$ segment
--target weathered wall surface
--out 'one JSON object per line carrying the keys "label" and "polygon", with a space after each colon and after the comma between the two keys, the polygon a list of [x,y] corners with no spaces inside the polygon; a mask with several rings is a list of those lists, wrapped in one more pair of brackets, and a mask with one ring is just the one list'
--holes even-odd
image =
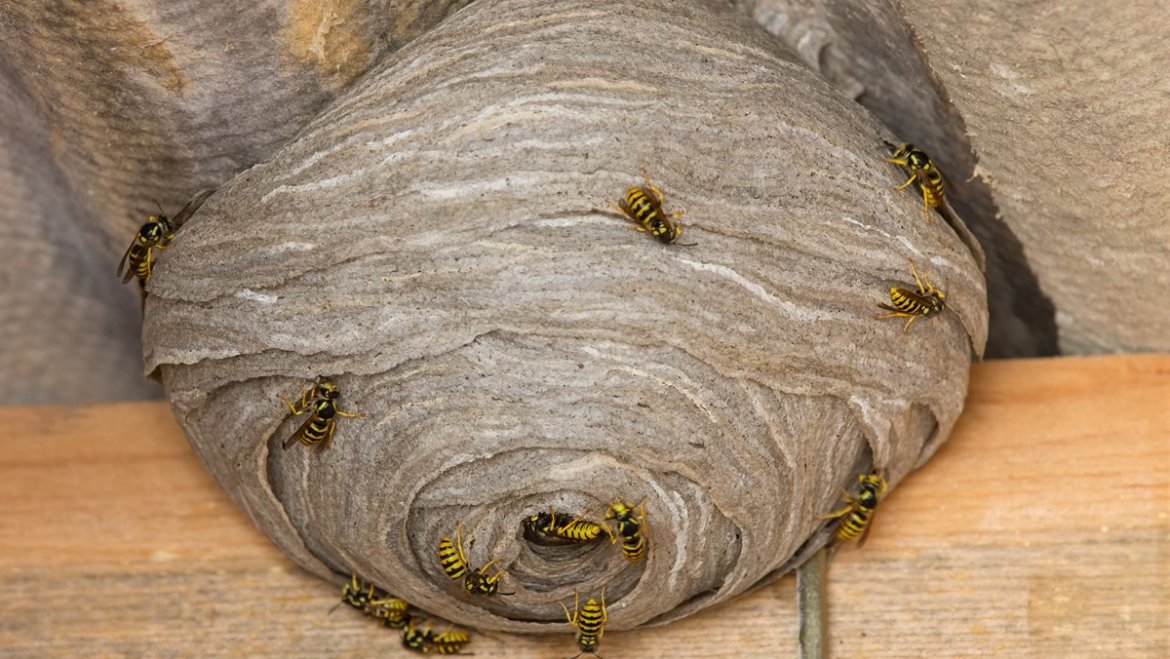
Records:
{"label": "weathered wall surface", "polygon": [[1062,350],[1077,353],[1170,349],[1170,76],[1165,75],[1170,56],[1170,4],[1157,0],[1048,3],[1013,0],[948,0],[929,3],[900,3],[934,70],[964,120],[979,161],[978,174],[987,181],[1006,221],[1019,238],[1044,291],[1055,303]]}

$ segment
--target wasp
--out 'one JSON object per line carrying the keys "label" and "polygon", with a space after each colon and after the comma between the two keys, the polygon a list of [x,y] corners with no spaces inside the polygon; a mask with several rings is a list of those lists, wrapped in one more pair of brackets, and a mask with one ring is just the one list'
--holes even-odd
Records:
{"label": "wasp", "polygon": [[601,591],[600,603],[592,598],[588,599],[583,608],[580,605],[578,592],[574,592],[574,611],[571,615],[563,602],[561,604],[569,624],[577,629],[577,635],[576,639],[580,652],[570,659],[575,659],[585,653],[589,653],[599,657],[596,652],[603,634],[603,628],[607,620],[607,615],[605,603],[605,591],[604,586]]}
{"label": "wasp", "polygon": [[431,650],[438,654],[456,654],[460,652],[464,646],[470,642],[470,637],[467,631],[460,630],[448,630],[438,634],[434,634],[431,638]]}
{"label": "wasp", "polygon": [[463,630],[450,630],[437,634],[433,633],[429,627],[422,629],[417,628],[411,619],[404,627],[402,641],[404,647],[420,653],[451,654],[458,654],[466,644],[470,642],[469,634]]}
{"label": "wasp", "polygon": [[490,576],[486,572],[498,561],[492,560],[477,570],[470,567],[463,550],[460,526],[457,522],[455,532],[455,542],[448,536],[443,536],[439,542],[437,551],[440,564],[444,572],[450,579],[455,580],[463,579],[464,586],[468,593],[475,594],[492,595],[498,592],[499,582],[504,573],[503,569]]}
{"label": "wasp", "polygon": [[884,477],[875,472],[870,474],[859,474],[860,490],[856,497],[843,490],[842,499],[845,504],[841,508],[821,517],[821,519],[833,519],[844,518],[835,532],[835,537],[840,541],[856,539],[859,547],[863,546],[872,524],[879,498],[887,490],[887,483]]}
{"label": "wasp", "polygon": [[172,219],[167,217],[160,207],[158,215],[149,215],[146,223],[141,226],[119,262],[117,273],[123,284],[136,276],[143,288],[150,277],[159,252],[169,245],[179,227],[200,207],[213,190],[202,190]]}
{"label": "wasp", "polygon": [[667,215],[662,208],[664,194],[659,188],[651,183],[645,170],[642,175],[644,186],[635,186],[628,188],[624,199],[618,202],[607,199],[607,203],[635,225],[630,229],[646,233],[666,244],[674,243],[683,233],[683,227],[677,220],[683,216],[684,211],[679,209]]}
{"label": "wasp", "polygon": [[562,541],[566,543],[577,543],[590,542],[600,537],[602,533],[610,534],[608,529],[602,525],[577,517],[570,517],[564,514],[559,514],[551,510],[531,515],[525,522],[525,528],[528,533],[539,536],[543,539],[550,539],[554,541]]}
{"label": "wasp", "polygon": [[336,385],[326,380],[317,383],[311,388],[302,392],[300,399],[295,403],[279,396],[292,414],[298,416],[311,408],[312,412],[307,420],[299,427],[297,431],[284,442],[283,447],[286,450],[297,441],[306,446],[321,445],[321,450],[328,449],[332,441],[336,425],[336,417],[363,417],[364,413],[349,413],[341,411],[337,406],[340,393]]}
{"label": "wasp", "polygon": [[[642,502],[636,507],[632,507],[619,500],[610,503],[605,514],[605,520],[614,520],[617,528],[617,535],[621,537],[622,552],[627,561],[636,562],[642,559],[646,551],[646,539],[643,534],[641,528],[644,522],[644,508]],[[616,537],[611,535],[612,541],[616,543]]]}
{"label": "wasp", "polygon": [[342,602],[362,612],[369,612],[369,607],[372,601],[379,597],[385,595],[372,583],[367,583],[359,580],[356,574],[351,574],[351,581],[344,585],[342,591]]}
{"label": "wasp", "polygon": [[405,627],[410,623],[409,605],[406,601],[387,594],[370,598],[365,612],[375,618],[382,620],[385,626],[400,629]]}
{"label": "wasp", "polygon": [[904,144],[897,147],[891,143],[884,142],[893,151],[884,161],[902,167],[909,175],[907,181],[894,189],[900,191],[916,183],[924,199],[924,219],[929,223],[929,208],[935,208],[944,213],[945,200],[943,175],[925,152],[911,144]]}
{"label": "wasp", "polygon": [[913,321],[919,317],[926,317],[940,313],[945,309],[945,293],[932,285],[925,275],[920,276],[913,262],[909,264],[917,286],[917,292],[899,287],[889,287],[889,294],[892,305],[879,303],[878,307],[889,311],[874,318],[879,319],[902,317],[908,318],[903,328],[905,333]]}

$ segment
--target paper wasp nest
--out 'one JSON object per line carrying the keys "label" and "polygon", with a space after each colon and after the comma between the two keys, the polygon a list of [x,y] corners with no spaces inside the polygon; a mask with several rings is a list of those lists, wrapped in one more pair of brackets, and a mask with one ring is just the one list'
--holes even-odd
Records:
{"label": "paper wasp nest", "polygon": [[[145,332],[148,371],[158,369],[181,423],[209,468],[270,537],[307,569],[340,583],[352,570],[435,615],[473,626],[518,631],[562,631],[561,602],[606,586],[611,630],[676,619],[778,575],[825,538],[823,515],[862,469],[884,468],[894,482],[923,461],[949,433],[963,403],[971,354],[981,352],[986,334],[985,292],[976,261],[944,221],[924,222],[921,201],[884,157],[882,127],[786,56],[759,28],[727,7],[693,2],[611,3],[480,0],[374,68],[272,159],[239,175],[206,203],[168,248],[150,283]],[[520,532],[524,517],[549,508],[599,515],[613,497],[645,502],[650,549],[644,561],[628,564],[612,544],[536,548]],[[329,376],[342,391],[341,408],[366,416],[340,419],[330,450],[280,446],[299,425],[277,396],[294,397],[319,376]],[[679,243],[663,246],[604,208],[640,179],[643,168],[666,193],[665,209],[687,209]],[[474,599],[442,573],[434,548],[460,522],[471,563],[499,559],[508,595]],[[902,331],[902,322],[874,320],[890,285],[909,285],[912,260],[947,294],[948,311]],[[629,21],[661,26],[651,42],[629,32]]]}

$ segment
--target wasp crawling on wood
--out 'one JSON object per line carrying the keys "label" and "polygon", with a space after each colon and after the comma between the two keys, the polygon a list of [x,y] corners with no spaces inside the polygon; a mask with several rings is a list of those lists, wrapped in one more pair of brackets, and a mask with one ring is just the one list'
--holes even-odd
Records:
{"label": "wasp crawling on wood", "polygon": [[[605,514],[605,520],[614,520],[617,528],[617,536],[621,537],[622,552],[627,561],[636,562],[642,559],[645,554],[647,542],[642,529],[645,514],[643,503],[639,503],[638,507],[632,507],[622,501],[618,500],[610,503]],[[611,536],[616,543],[616,537]]]}
{"label": "wasp crawling on wood", "polygon": [[637,186],[629,187],[623,200],[617,202],[607,199],[607,203],[636,225],[630,229],[649,234],[661,242],[667,244],[673,243],[682,235],[683,227],[677,220],[684,215],[684,210],[678,210],[668,215],[663,210],[664,193],[656,186],[651,183],[645,170],[642,175],[644,183],[641,187]]}
{"label": "wasp crawling on wood", "polygon": [[859,547],[863,546],[872,524],[879,498],[887,489],[887,483],[884,477],[875,472],[870,474],[861,474],[858,478],[861,485],[859,493],[855,496],[842,489],[842,501],[846,504],[839,509],[821,517],[822,520],[844,518],[835,532],[835,536],[840,542],[856,539]]}
{"label": "wasp crawling on wood", "polygon": [[601,591],[600,602],[592,598],[588,599],[583,608],[580,605],[578,592],[574,592],[574,611],[571,615],[564,603],[560,603],[565,612],[568,623],[577,629],[577,635],[576,639],[580,652],[571,659],[575,659],[585,653],[589,653],[599,657],[596,652],[603,634],[603,628],[608,619],[605,604],[605,591],[604,586]]}
{"label": "wasp crawling on wood", "polygon": [[376,588],[373,583],[367,583],[359,580],[356,574],[351,574],[351,581],[344,585],[342,591],[342,602],[364,613],[368,613],[371,601],[384,594]]}
{"label": "wasp crawling on wood", "polygon": [[525,522],[525,530],[531,536],[538,536],[542,542],[552,540],[548,544],[581,543],[595,541],[604,533],[612,535],[606,527],[580,517],[571,517],[566,514],[554,512],[551,508],[548,512],[543,512],[531,515]]}
{"label": "wasp crawling on wood", "polygon": [[175,233],[192,213],[196,211],[213,190],[202,190],[172,219],[167,217],[160,208],[158,215],[149,215],[146,223],[142,225],[120,260],[117,270],[117,276],[121,277],[123,284],[137,276],[140,286],[144,287],[152,273],[159,251],[165,249],[174,237]]}
{"label": "wasp crawling on wood", "polygon": [[457,522],[455,532],[455,542],[448,536],[441,537],[437,550],[440,565],[447,576],[453,580],[463,579],[464,586],[468,593],[475,594],[492,595],[498,592],[499,582],[505,572],[501,570],[492,575],[487,575],[488,569],[498,561],[493,560],[476,570],[470,567],[463,550],[460,526]]}
{"label": "wasp crawling on wood", "polygon": [[910,267],[917,286],[917,291],[899,287],[890,287],[889,294],[892,305],[879,303],[879,307],[890,312],[876,316],[878,320],[897,317],[903,317],[907,318],[904,328],[905,333],[913,321],[919,317],[928,317],[942,312],[945,308],[945,293],[933,286],[924,274],[921,277],[912,261]]}
{"label": "wasp crawling on wood", "polygon": [[292,444],[298,441],[305,446],[321,445],[321,451],[330,447],[336,427],[336,417],[363,417],[364,413],[349,413],[341,411],[336,405],[341,394],[335,384],[327,381],[320,381],[308,390],[302,391],[299,401],[294,403],[280,396],[280,400],[285,403],[291,413],[297,416],[311,409],[310,417],[283,443],[283,448],[287,450]]}
{"label": "wasp crawling on wood", "polygon": [[463,647],[471,641],[469,635],[466,631],[451,629],[437,634],[431,631],[429,625],[424,629],[417,628],[412,620],[404,624],[402,642],[405,647],[416,652],[428,654],[459,654]]}
{"label": "wasp crawling on wood", "polygon": [[941,172],[925,152],[911,144],[904,144],[897,146],[888,142],[884,142],[892,151],[891,155],[883,160],[889,163],[897,165],[905,170],[909,175],[907,181],[894,189],[903,190],[912,184],[916,184],[924,199],[924,219],[929,223],[929,209],[934,208],[945,214],[949,210],[945,207],[944,182]]}
{"label": "wasp crawling on wood", "polygon": [[409,605],[406,601],[387,594],[371,598],[364,612],[375,618],[382,620],[385,626],[393,628],[402,629],[410,622]]}

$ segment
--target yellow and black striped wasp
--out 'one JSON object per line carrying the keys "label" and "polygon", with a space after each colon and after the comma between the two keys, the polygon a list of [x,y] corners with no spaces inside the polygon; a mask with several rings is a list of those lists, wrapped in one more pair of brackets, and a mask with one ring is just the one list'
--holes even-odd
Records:
{"label": "yellow and black striped wasp", "polygon": [[437,634],[431,631],[429,624],[427,628],[423,629],[416,627],[413,620],[409,620],[403,627],[403,633],[402,642],[405,647],[416,652],[427,654],[458,654],[471,641],[468,632],[462,630],[452,629]]}
{"label": "yellow and black striped wasp", "polygon": [[[498,593],[499,581],[505,573],[502,569],[491,576],[487,575],[488,569],[498,561],[493,560],[476,570],[470,567],[463,550],[460,526],[457,522],[455,532],[455,542],[448,536],[443,536],[440,540],[437,551],[440,564],[445,574],[452,580],[463,580],[465,589],[471,594],[492,595]],[[499,593],[509,595],[514,593]]]}
{"label": "yellow and black striped wasp", "polygon": [[368,583],[359,580],[357,574],[351,574],[351,581],[344,585],[342,591],[342,600],[331,609],[330,613],[343,603],[376,619],[382,620],[385,626],[400,629],[406,626],[410,620],[408,603],[378,588],[372,583]]}
{"label": "yellow and black striped wasp", "polygon": [[644,186],[633,186],[628,189],[624,198],[618,202],[607,199],[607,203],[635,225],[630,229],[646,233],[665,244],[673,243],[683,234],[683,226],[677,220],[683,216],[684,210],[677,210],[667,215],[662,208],[664,194],[659,188],[651,183],[645,170],[642,175]]}
{"label": "yellow and black striped wasp", "polygon": [[897,317],[902,318],[908,318],[903,328],[905,333],[913,321],[920,317],[926,317],[939,314],[946,308],[944,292],[934,287],[923,273],[921,277],[912,261],[910,267],[917,286],[917,291],[899,287],[889,287],[889,293],[891,304],[879,303],[878,307],[889,311],[874,318],[879,320]]}
{"label": "yellow and black striped wasp", "polygon": [[[622,553],[628,562],[637,562],[645,555],[647,544],[643,529],[645,512],[642,502],[636,507],[632,507],[620,500],[609,503],[605,516],[605,520],[614,520],[617,528],[617,536],[621,537]],[[611,536],[616,543],[616,537]]]}
{"label": "yellow and black striped wasp", "polygon": [[336,385],[328,381],[320,381],[309,389],[303,391],[299,400],[294,403],[280,396],[280,400],[285,403],[291,413],[297,416],[311,409],[310,417],[282,444],[285,451],[298,441],[305,446],[321,446],[321,451],[329,448],[335,432],[336,424],[336,417],[363,417],[364,413],[349,413],[341,411],[337,406],[340,393]]}
{"label": "yellow and black striped wasp", "polygon": [[574,611],[571,615],[563,602],[561,604],[569,624],[577,629],[576,639],[580,652],[570,659],[575,659],[585,653],[589,653],[599,657],[596,652],[601,640],[607,618],[605,602],[605,591],[604,586],[601,591],[600,602],[592,598],[588,599],[583,608],[580,605],[578,592],[574,592]]}
{"label": "yellow and black striped wasp", "polygon": [[543,544],[565,544],[590,542],[599,538],[604,533],[613,536],[605,526],[579,517],[572,517],[566,514],[550,511],[533,514],[525,522],[525,530],[527,535],[538,537]]}
{"label": "yellow and black striped wasp", "polygon": [[825,520],[843,518],[834,535],[839,542],[856,539],[859,547],[863,546],[872,524],[879,498],[887,489],[887,482],[883,476],[876,472],[869,474],[859,474],[860,490],[857,495],[852,495],[842,489],[842,499],[844,506],[820,518]]}
{"label": "yellow and black striped wasp", "polygon": [[939,169],[925,152],[911,144],[904,144],[897,146],[887,141],[885,145],[893,151],[884,161],[902,167],[909,176],[907,181],[894,189],[901,190],[915,183],[924,198],[924,219],[929,223],[929,208],[936,208],[942,213],[950,212],[945,199],[943,177]]}
{"label": "yellow and black striped wasp", "polygon": [[402,640],[403,646],[416,652],[425,653],[427,652],[430,637],[430,633],[429,629],[425,630],[415,627],[412,619],[404,626]]}
{"label": "yellow and black striped wasp", "polygon": [[337,606],[343,603],[364,613],[368,613],[368,609],[372,600],[385,594],[378,590],[373,583],[367,583],[359,580],[356,574],[351,574],[351,581],[344,585],[342,591],[342,600]]}
{"label": "yellow and black striped wasp", "polygon": [[393,628],[402,629],[410,622],[409,605],[406,601],[388,594],[385,594],[371,598],[365,612],[375,618],[383,621],[384,626]]}
{"label": "yellow and black striped wasp", "polygon": [[213,191],[209,190],[202,190],[173,218],[168,218],[160,207],[158,215],[149,215],[146,223],[142,225],[120,260],[117,270],[117,276],[121,277],[123,284],[137,276],[140,287],[144,287],[152,273],[159,251],[168,247],[176,232],[191,214],[195,212]]}

